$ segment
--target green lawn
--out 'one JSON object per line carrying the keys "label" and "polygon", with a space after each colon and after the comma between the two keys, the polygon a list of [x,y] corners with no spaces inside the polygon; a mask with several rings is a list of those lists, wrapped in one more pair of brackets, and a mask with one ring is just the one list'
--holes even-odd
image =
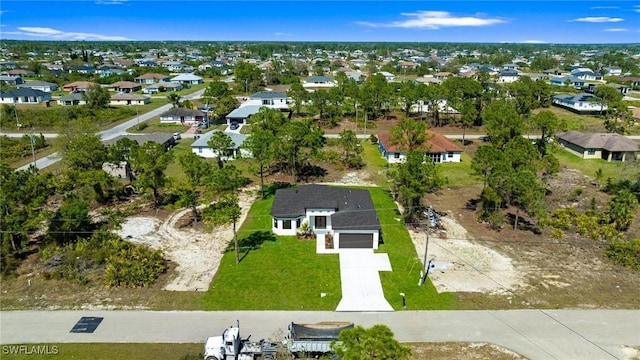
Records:
{"label": "green lawn", "polygon": [[629,165],[621,162],[610,162],[600,159],[583,159],[563,149],[553,149],[553,153],[558,159],[561,165],[570,168],[578,170],[587,175],[595,179],[596,170],[601,169],[603,174],[602,181],[604,181],[608,178],[616,179],[621,175],[625,167]]}
{"label": "green lawn", "polygon": [[[97,360],[128,359],[132,360],[141,359],[194,360],[203,358],[204,343],[196,343],[170,344],[162,343],[65,343],[61,344],[24,344],[21,350],[18,345],[2,345],[2,360],[25,359],[33,360],[58,358],[59,359],[90,359]],[[13,356],[9,354],[13,350]],[[19,351],[22,354],[14,354]],[[41,355],[37,352],[46,353]]]}
{"label": "green lawn", "polygon": [[474,186],[482,182],[479,178],[472,175],[471,165],[472,159],[467,153],[463,152],[461,156],[461,162],[457,163],[443,163],[438,165],[440,173],[448,178],[448,183],[444,186],[454,188],[462,188]]}
{"label": "green lawn", "polygon": [[[273,241],[265,241],[261,247],[241,255],[242,261],[236,265],[233,251],[225,253],[214,280],[204,299],[204,309],[211,310],[335,310],[341,298],[341,289],[338,254],[316,254],[314,241],[298,240],[294,237],[279,236]],[[381,272],[382,285],[387,299],[395,309],[402,309],[402,297],[398,294],[404,291],[408,309],[449,309],[454,299],[454,294],[438,295],[430,283],[422,287],[417,286],[421,265],[409,235],[401,222],[397,221],[396,207],[386,190],[371,187],[372,198],[378,212],[385,242],[378,251],[388,253],[394,272]],[[246,220],[238,232],[241,241],[251,235],[255,236],[263,232],[270,233],[271,219],[269,213],[273,200],[273,195],[265,200],[259,200],[254,203]],[[327,296],[321,297],[321,292]]]}
{"label": "green lawn", "polygon": [[128,129],[127,128],[127,132],[134,133],[146,133],[161,132],[172,133],[177,132],[182,133],[188,130],[191,127],[188,125],[177,124],[171,123],[161,123],[159,117],[157,117],[144,122],[145,126],[141,129],[136,125]]}

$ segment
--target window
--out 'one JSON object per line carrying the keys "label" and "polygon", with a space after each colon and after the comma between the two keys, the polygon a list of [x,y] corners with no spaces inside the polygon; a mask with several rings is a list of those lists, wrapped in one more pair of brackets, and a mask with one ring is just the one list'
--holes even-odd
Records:
{"label": "window", "polygon": [[283,223],[283,229],[291,229],[292,227],[291,220],[284,220]]}
{"label": "window", "polygon": [[320,229],[325,229],[326,227],[326,217],[324,216],[315,216],[315,228]]}
{"label": "window", "polygon": [[396,152],[394,154],[394,158],[397,159],[401,158],[400,157],[400,153]]}
{"label": "window", "polygon": [[448,155],[449,158],[453,158],[454,157],[454,153],[453,152],[449,152]]}
{"label": "window", "polygon": [[273,228],[278,228],[278,223],[277,219],[274,218],[273,221]]}
{"label": "window", "polygon": [[300,228],[301,224],[301,219],[297,219],[296,222],[296,228]]}
{"label": "window", "polygon": [[595,149],[591,148],[587,149],[588,156],[589,155],[595,155]]}

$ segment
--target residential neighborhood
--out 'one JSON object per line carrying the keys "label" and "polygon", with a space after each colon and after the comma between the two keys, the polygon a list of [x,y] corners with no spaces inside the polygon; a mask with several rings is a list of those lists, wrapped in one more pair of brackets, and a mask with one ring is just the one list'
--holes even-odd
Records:
{"label": "residential neighborhood", "polygon": [[[0,145],[2,169],[2,271],[1,312],[21,311],[139,309],[147,311],[229,311],[329,312],[333,321],[355,313],[384,317],[392,313],[468,310],[532,311],[609,309],[632,311],[631,321],[636,320],[640,237],[640,51],[638,44],[589,45],[481,43],[106,41],[59,41],[0,40]],[[624,351],[640,355],[640,342],[616,345],[615,356]]]}

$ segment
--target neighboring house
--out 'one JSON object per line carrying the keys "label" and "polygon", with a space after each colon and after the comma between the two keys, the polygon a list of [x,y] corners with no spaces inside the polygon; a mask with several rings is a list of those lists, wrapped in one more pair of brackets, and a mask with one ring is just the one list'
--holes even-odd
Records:
{"label": "neighboring house", "polygon": [[0,92],[0,103],[7,104],[37,104],[51,101],[51,94],[40,90],[36,90],[29,88],[21,88],[17,89],[4,92]]}
{"label": "neighboring house", "polygon": [[259,112],[260,108],[264,106],[260,105],[246,105],[235,109],[225,116],[226,122],[229,126],[234,121],[240,124],[247,124],[250,117],[255,114]]}
{"label": "neighboring house", "polygon": [[[242,146],[247,137],[247,135],[229,132],[224,133],[231,138],[233,145],[222,157],[223,160],[233,160],[242,157],[242,158],[251,157],[251,153],[246,149],[242,148]],[[213,130],[202,135],[195,141],[191,145],[192,152],[202,157],[209,158],[216,158],[219,156],[217,152],[209,147],[207,143],[216,132],[220,132],[220,130]]]}
{"label": "neighboring house", "polygon": [[618,78],[619,83],[620,82],[629,82],[632,87],[640,86],[640,77],[622,77]]}
{"label": "neighboring house", "polygon": [[622,73],[622,69],[619,67],[612,66],[610,67],[605,67],[604,70],[605,70],[607,75],[610,76],[620,76]]}
{"label": "neighboring house", "polygon": [[132,174],[130,166],[128,162],[123,161],[118,164],[107,162],[103,163],[102,168],[103,171],[112,176],[119,179],[124,179],[131,178],[130,174]]}
{"label": "neighboring house", "polygon": [[3,70],[2,75],[7,75],[13,77],[23,77],[21,78],[34,76],[36,75],[33,71],[29,70],[21,69],[13,69],[5,72]]}
{"label": "neighboring house", "polygon": [[107,85],[108,90],[109,89],[117,92],[130,93],[140,90],[142,88],[141,84],[135,82],[127,81],[119,81],[109,85]]}
{"label": "neighboring house", "polygon": [[557,77],[554,77],[549,80],[550,84],[556,86],[570,86],[579,89],[583,88],[585,85],[585,80],[578,78],[574,76],[561,76]]}
{"label": "neighboring house", "polygon": [[427,85],[436,84],[440,84],[444,81],[441,79],[435,78],[434,76],[430,75],[424,75],[423,77],[419,77],[414,80],[412,80],[416,83],[422,83]]}
{"label": "neighboring house", "polygon": [[11,76],[7,75],[0,75],[0,84],[15,85],[19,85],[24,83],[24,80],[20,77]]}
{"label": "neighboring house", "polygon": [[[443,114],[459,114],[458,110],[448,105],[447,99],[440,99],[434,104],[438,111]],[[420,100],[410,108],[411,113],[432,113],[434,109],[432,105],[426,104],[421,100]]]}
{"label": "neighboring house", "polygon": [[512,70],[503,70],[498,73],[498,82],[501,83],[512,83],[518,80],[519,76],[519,72]]}
{"label": "neighboring house", "polygon": [[621,135],[614,133],[604,133],[586,134],[575,131],[570,131],[557,134],[557,142],[568,151],[584,159],[602,159],[608,161],[632,161],[637,160],[640,152],[640,143]]}
{"label": "neighboring house", "polygon": [[202,77],[195,75],[191,73],[185,73],[177,75],[177,76],[170,79],[171,82],[185,84],[185,85],[196,84],[202,84],[204,81]]}
{"label": "neighboring house", "polygon": [[169,92],[178,91],[182,90],[183,86],[182,84],[169,82],[160,82],[149,85],[142,90],[143,93],[148,94],[153,94],[163,92]]}
{"label": "neighboring house", "polygon": [[599,81],[603,80],[603,76],[601,74],[588,70],[585,70],[581,71],[572,71],[571,75],[580,79],[588,81]]}
{"label": "neighboring house", "polygon": [[337,82],[334,78],[326,76],[311,76],[304,80],[302,84],[304,88],[329,88],[337,86]]}
{"label": "neighboring house", "polygon": [[17,86],[19,88],[29,88],[46,92],[50,92],[55,91],[59,88],[57,84],[44,81],[36,80],[32,80],[34,81],[28,81],[24,83]]}
{"label": "neighboring house", "polygon": [[394,74],[384,71],[382,71],[377,73],[378,74],[382,74],[388,82],[392,82],[395,81],[396,77]]}
{"label": "neighboring house", "polygon": [[160,82],[170,82],[171,78],[167,75],[155,73],[146,73],[135,78],[134,81],[141,84],[152,84]]}
{"label": "neighboring house", "polygon": [[98,84],[92,82],[86,81],[77,81],[69,84],[64,85],[62,89],[65,91],[73,92],[84,91],[88,90],[91,86],[94,86]]}
{"label": "neighboring house", "polygon": [[282,93],[275,92],[269,91],[263,91],[252,94],[249,99],[240,105],[242,107],[250,105],[258,105],[281,110],[282,111],[288,111],[287,95]]}
{"label": "neighboring house", "polygon": [[341,249],[363,248],[368,249],[377,249],[381,241],[380,224],[369,191],[365,189],[358,189],[313,184],[296,186],[295,188],[277,189],[270,213],[272,217],[272,231],[277,235],[296,235],[296,230],[306,222],[309,226],[310,232],[316,235],[316,253],[336,253]]}
{"label": "neighboring house", "polygon": [[88,65],[83,65],[79,66],[76,66],[69,69],[69,73],[76,72],[76,73],[87,74],[91,74],[96,73],[96,69],[92,66]]}
{"label": "neighboring house", "polygon": [[202,122],[208,119],[207,114],[201,111],[192,109],[182,108],[174,108],[160,115],[160,119],[161,123],[175,123],[186,124],[184,123],[192,124],[198,122]]}
{"label": "neighboring house", "polygon": [[[425,145],[426,150],[425,155],[429,156],[432,161],[436,163],[453,162],[461,162],[461,157],[462,149],[457,145],[442,135],[431,131],[427,130],[428,139]],[[379,133],[378,149],[388,163],[403,163],[406,159],[406,154],[409,149],[404,148],[400,145],[394,144],[391,142],[389,133]]]}
{"label": "neighboring house", "polygon": [[146,95],[133,94],[129,93],[121,93],[111,96],[110,101],[110,105],[116,106],[121,105],[142,105],[150,103],[150,97]]}
{"label": "neighboring house", "polygon": [[604,111],[608,108],[606,104],[601,103],[595,95],[584,93],[580,94],[574,95],[556,95],[552,96],[552,104],[561,107],[565,108],[579,114],[591,114]]}
{"label": "neighboring house", "polygon": [[63,96],[59,97],[57,100],[58,105],[65,106],[84,105],[86,104],[86,100],[84,97],[82,92],[73,92]]}
{"label": "neighboring house", "polygon": [[450,72],[438,72],[434,74],[433,73],[433,78],[441,80],[445,80],[450,77],[454,76],[454,74]]}
{"label": "neighboring house", "polygon": [[157,143],[163,145],[166,150],[174,146],[176,141],[172,133],[156,132],[153,133],[139,134],[132,134],[120,135],[114,138],[104,141],[104,145],[110,145],[114,144],[121,139],[126,138],[136,141],[140,145],[141,145],[149,141]]}

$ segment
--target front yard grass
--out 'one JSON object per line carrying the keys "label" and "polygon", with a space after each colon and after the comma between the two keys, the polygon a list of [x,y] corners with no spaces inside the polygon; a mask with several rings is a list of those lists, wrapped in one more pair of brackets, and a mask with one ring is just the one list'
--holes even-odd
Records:
{"label": "front yard grass", "polygon": [[[19,345],[4,345],[2,359],[27,359],[34,360],[58,358],[65,359],[91,359],[98,360],[102,359],[106,360],[117,359],[173,359],[177,360],[192,359],[199,359],[203,358],[204,343],[183,343],[179,344],[165,343],[151,343],[147,344],[133,343],[63,343],[59,344],[23,344],[27,347],[19,351]],[[48,351],[50,354],[37,354],[38,347],[44,352]],[[23,351],[19,354],[7,354],[12,350],[15,352]]]}
{"label": "front yard grass", "polygon": [[598,169],[602,169],[602,177],[600,181],[604,184],[607,178],[616,179],[623,173],[623,169],[628,166],[632,166],[633,164],[617,162],[610,162],[600,159],[583,159],[578,156],[573,154],[566,150],[560,148],[556,148],[551,151],[558,159],[561,166],[566,166],[566,167],[578,170],[584,174],[596,179],[596,173]]}
{"label": "front yard grass", "polygon": [[[335,310],[341,298],[341,288],[339,258],[338,254],[315,254],[315,240],[300,240],[290,236],[278,236],[275,241],[266,241],[261,247],[241,255],[242,261],[236,265],[233,251],[225,252],[217,273],[204,299],[204,308],[208,310]],[[378,251],[389,254],[393,272],[380,272],[385,297],[396,310],[403,309],[402,298],[398,293],[405,293],[406,309],[412,310],[425,309],[449,309],[454,299],[454,294],[438,294],[430,282],[421,288],[417,284],[422,266],[409,235],[401,222],[397,220],[397,209],[387,190],[376,188],[370,188],[372,199],[377,209],[385,242]],[[270,233],[271,225],[270,211],[273,200],[272,195],[268,199],[255,201],[238,233],[239,240],[261,231]]]}

